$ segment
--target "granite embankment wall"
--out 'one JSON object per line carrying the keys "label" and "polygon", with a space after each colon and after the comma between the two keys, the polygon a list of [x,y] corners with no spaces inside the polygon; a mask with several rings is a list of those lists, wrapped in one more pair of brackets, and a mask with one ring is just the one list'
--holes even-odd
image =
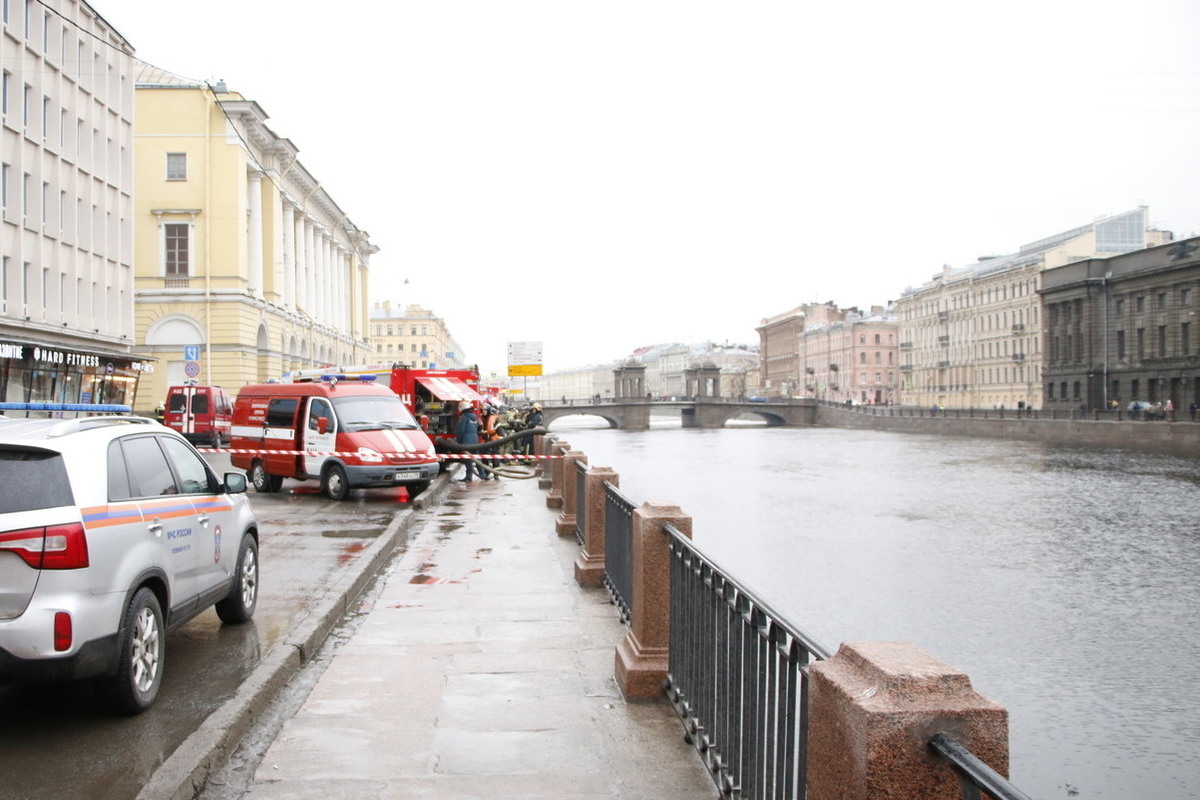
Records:
{"label": "granite embankment wall", "polygon": [[1000,418],[989,413],[988,417],[957,415],[953,410],[935,415],[915,416],[907,409],[895,409],[886,414],[883,409],[861,410],[823,405],[817,407],[815,422],[818,426],[983,438],[1021,440],[1053,445],[1079,446],[1156,453],[1187,457],[1200,455],[1200,423],[1192,422],[1185,414],[1184,421],[1177,422],[1129,420],[1051,419],[1043,414],[1036,418],[1008,416]]}

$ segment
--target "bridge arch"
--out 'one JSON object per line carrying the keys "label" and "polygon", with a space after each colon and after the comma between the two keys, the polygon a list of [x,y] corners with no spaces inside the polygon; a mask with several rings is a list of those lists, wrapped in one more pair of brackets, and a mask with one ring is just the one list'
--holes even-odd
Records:
{"label": "bridge arch", "polygon": [[586,416],[597,417],[607,422],[610,428],[623,428],[621,415],[617,413],[605,413],[613,411],[597,406],[586,406],[582,407],[543,408],[543,425],[548,428],[556,421],[563,418],[573,416]]}

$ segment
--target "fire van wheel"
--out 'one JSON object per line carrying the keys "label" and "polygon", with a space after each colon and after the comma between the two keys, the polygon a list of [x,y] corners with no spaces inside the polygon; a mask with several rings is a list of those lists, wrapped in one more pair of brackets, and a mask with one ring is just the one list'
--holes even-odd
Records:
{"label": "fire van wheel", "polygon": [[267,473],[263,464],[261,461],[255,461],[252,465],[250,472],[250,479],[257,493],[268,493],[277,492],[281,489],[283,481],[283,476],[274,476]]}
{"label": "fire van wheel", "polygon": [[331,500],[346,500],[350,493],[350,486],[345,470],[341,465],[333,464],[326,471],[324,475],[324,491]]}
{"label": "fire van wheel", "polygon": [[410,498],[414,498],[428,489],[431,482],[427,480],[423,480],[405,484],[404,485]]}

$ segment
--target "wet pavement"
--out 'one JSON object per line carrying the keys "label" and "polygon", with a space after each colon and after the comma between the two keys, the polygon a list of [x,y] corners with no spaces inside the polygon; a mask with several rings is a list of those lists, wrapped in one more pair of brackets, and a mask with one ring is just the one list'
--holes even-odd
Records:
{"label": "wet pavement", "polygon": [[717,798],[717,791],[667,701],[625,703],[613,679],[614,652],[626,632],[603,589],[581,589],[574,580],[573,563],[579,549],[576,539],[555,534],[556,511],[548,509],[535,480],[505,480],[447,485],[444,500],[416,513],[406,546],[362,599],[351,632],[330,638],[321,673],[311,681],[311,689],[282,722],[238,795],[251,800],[294,800],[338,798],[629,798]]}

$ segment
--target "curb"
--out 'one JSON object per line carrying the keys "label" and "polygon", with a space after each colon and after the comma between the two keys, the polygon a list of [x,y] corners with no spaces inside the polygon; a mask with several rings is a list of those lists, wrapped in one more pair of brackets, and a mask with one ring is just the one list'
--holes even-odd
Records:
{"label": "curb", "polygon": [[265,708],[320,647],[367,585],[390,559],[400,538],[414,525],[416,512],[440,503],[450,488],[450,472],[442,472],[428,490],[412,500],[409,507],[397,512],[382,535],[365,550],[362,569],[344,574],[309,612],[296,623],[286,637],[269,651],[233,695],[204,720],[155,771],[137,795],[137,800],[193,800],[204,788],[210,776],[224,765]]}

